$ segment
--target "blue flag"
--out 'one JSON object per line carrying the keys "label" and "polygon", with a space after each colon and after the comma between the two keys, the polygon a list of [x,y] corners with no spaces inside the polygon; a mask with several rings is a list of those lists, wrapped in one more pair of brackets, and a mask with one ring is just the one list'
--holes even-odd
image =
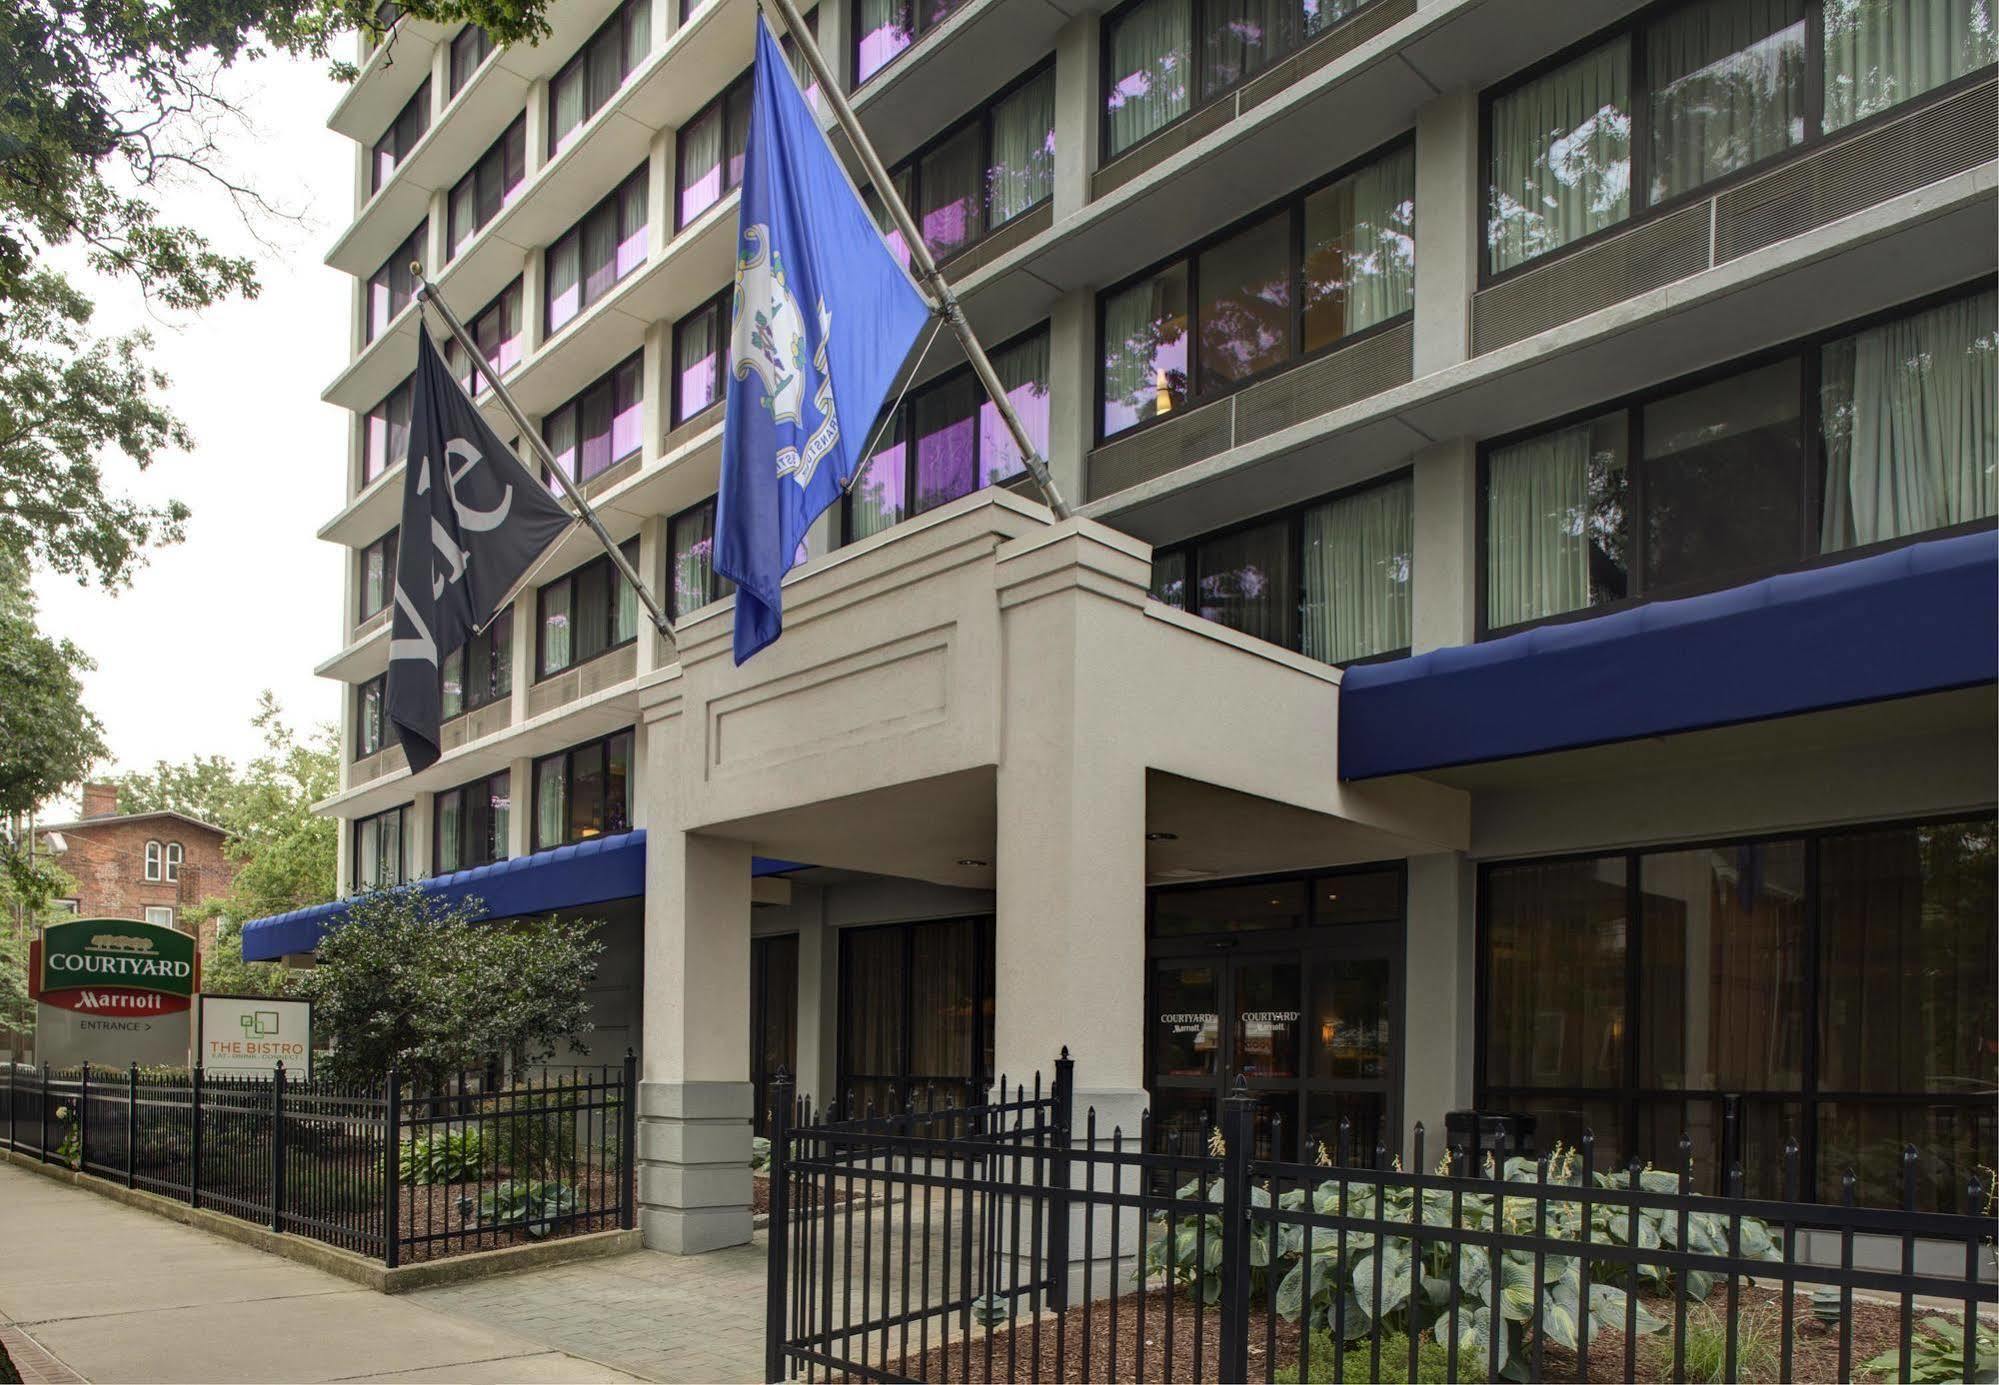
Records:
{"label": "blue flag", "polygon": [[745,158],[714,554],[714,569],[737,582],[733,655],[739,664],[778,637],[781,627],[781,584],[812,521],[838,498],[857,468],[882,405],[930,310],[887,249],[799,90],[787,61],[760,16],[752,111]]}

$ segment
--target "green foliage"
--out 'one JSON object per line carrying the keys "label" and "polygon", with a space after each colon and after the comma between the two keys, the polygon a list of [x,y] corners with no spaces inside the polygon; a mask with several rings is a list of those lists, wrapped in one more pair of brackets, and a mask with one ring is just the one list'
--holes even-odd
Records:
{"label": "green foliage", "polygon": [[[1968,1376],[1963,1350],[1963,1328],[1961,1323],[1938,1315],[1917,1319],[1917,1331],[1912,1332],[1909,1380],[1921,1385],[1937,1382],[1974,1380],[1980,1382],[1999,1381],[1999,1332],[1980,1322],[1976,1331],[1977,1374]],[[1902,1379],[1898,1347],[1887,1350],[1864,1363],[1860,1369],[1865,1376],[1885,1380]]]}
{"label": "green foliage", "polygon": [[604,946],[594,938],[597,924],[547,917],[508,923],[475,921],[483,905],[473,898],[448,907],[416,885],[376,891],[355,900],[344,922],[320,941],[317,966],[302,976],[295,993],[314,1002],[316,1025],[335,1045],[324,1066],[336,1080],[373,1084],[395,1067],[411,1090],[426,1090],[496,1054],[510,1056],[518,1065],[545,1061],[565,1042],[583,1053],[579,1037],[592,1029],[588,989]]}
{"label": "green foliage", "polygon": [[522,1105],[532,1108],[535,1103],[532,1097],[501,1096],[487,1099],[486,1111],[499,1114],[487,1118],[487,1128],[492,1134],[491,1165],[521,1176],[547,1177],[574,1166],[577,1158],[576,1122],[571,1115],[556,1112],[533,1114],[519,1112]]}
{"label": "green foliage", "polygon": [[[1221,1294],[1222,1226],[1219,1214],[1208,1213],[1199,1215],[1174,1215],[1169,1228],[1165,1214],[1154,1214],[1158,1229],[1148,1242],[1141,1272],[1147,1284],[1166,1277],[1176,1289],[1192,1291],[1197,1287],[1202,1303],[1219,1303]],[[1253,1298],[1267,1293],[1270,1258],[1269,1242],[1254,1237],[1250,1249]],[[1179,1187],[1175,1197],[1184,1200],[1203,1199],[1198,1179]],[[1205,1195],[1205,1201],[1219,1205],[1223,1195],[1223,1183],[1218,1178],[1211,1183]],[[1253,1206],[1267,1208],[1270,1202],[1267,1190],[1253,1186],[1250,1190]]]}
{"label": "green foliage", "polygon": [[[1776,1379],[1780,1361],[1780,1325],[1766,1312],[1746,1305],[1738,1315],[1736,1335],[1736,1373],[1731,1377],[1728,1372],[1727,1316],[1710,1308],[1689,1314],[1683,1346],[1684,1378],[1699,1385],[1716,1385],[1732,1379],[1745,1380]],[[1669,1378],[1672,1370],[1672,1350],[1664,1339],[1648,1343],[1648,1357],[1655,1362],[1661,1378]]]}
{"label": "green foliage", "polygon": [[159,811],[176,811],[216,826],[226,826],[234,817],[238,785],[236,768],[228,757],[220,755],[198,755],[181,764],[158,760],[151,770],[130,772],[114,777],[118,812],[128,814]]}
{"label": "green foliage", "polygon": [[[0,393],[0,818],[23,814],[85,779],[94,761],[107,754],[100,723],[83,705],[79,673],[95,666],[69,641],[49,638],[40,631],[25,560],[9,552],[6,532],[18,503],[4,465],[7,403]],[[0,323],[0,376],[5,370],[4,323]],[[13,848],[0,841],[0,850],[11,856]]]}
{"label": "green foliage", "polygon": [[541,1238],[553,1231],[555,1219],[575,1214],[577,1199],[573,1186],[552,1180],[508,1179],[480,1197],[477,1214],[479,1225],[487,1227],[521,1226],[531,1238]]}
{"label": "green foliage", "polygon": [[402,1142],[399,1152],[400,1181],[412,1184],[458,1183],[480,1179],[485,1169],[485,1148],[477,1128],[444,1131]]}
{"label": "green foliage", "polygon": [[768,1173],[770,1168],[772,1144],[767,1137],[755,1136],[752,1141],[752,1154],[750,1165],[754,1173]]}
{"label": "green foliage", "polygon": [[[1380,1373],[1372,1373],[1371,1348],[1367,1342],[1346,1346],[1336,1376],[1334,1343],[1327,1332],[1312,1332],[1307,1364],[1309,1385],[1335,1381],[1408,1383],[1409,1338],[1400,1331],[1384,1332],[1380,1340]],[[1442,1345],[1426,1337],[1419,1344],[1417,1381],[1425,1385],[1442,1385],[1450,1380],[1448,1354]],[[1278,1385],[1299,1385],[1299,1366],[1293,1365],[1276,1370],[1274,1378]],[[1468,1379],[1476,1373],[1469,1363],[1461,1361],[1459,1377]]]}

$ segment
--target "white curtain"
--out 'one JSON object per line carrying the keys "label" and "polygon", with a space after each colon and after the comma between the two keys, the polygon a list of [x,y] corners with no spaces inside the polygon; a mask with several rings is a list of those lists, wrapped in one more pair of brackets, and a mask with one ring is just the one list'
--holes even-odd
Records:
{"label": "white curtain", "polygon": [[1308,198],[1305,207],[1305,351],[1314,351],[1340,338],[1412,309],[1414,288],[1414,147],[1395,152]]}
{"label": "white curtain", "polygon": [[1995,61],[1999,54],[1999,35],[1995,35],[1993,0],[1824,0],[1824,127],[1829,131],[1844,127]]}
{"label": "white curtain", "polygon": [[1183,266],[1131,285],[1105,300],[1103,312],[1105,434],[1110,434],[1178,406],[1187,385],[1187,283]]}
{"label": "white curtain", "polygon": [[1190,107],[1192,0],[1148,0],[1120,18],[1112,35],[1111,90],[1105,94],[1112,154],[1123,151],[1187,111]]}
{"label": "white curtain", "polygon": [[1303,516],[1304,589],[1303,652],[1313,658],[1335,664],[1410,647],[1412,625],[1413,483],[1406,478],[1311,508]]}
{"label": "white curtain", "polygon": [[1301,0],[1209,0],[1204,9],[1204,42],[1207,59],[1204,75],[1204,95],[1216,93],[1260,71],[1299,45],[1306,20]]}
{"label": "white curtain", "polygon": [[1050,70],[1004,100],[993,112],[991,163],[988,173],[988,225],[996,227],[1052,196],[1055,129],[1054,110],[1054,73]]}
{"label": "white curtain", "polygon": [[1488,458],[1487,535],[1488,625],[1494,629],[1582,607],[1589,601],[1588,478],[1593,425],[1583,423],[1495,451]]}
{"label": "white curtain", "polygon": [[1820,547],[1827,553],[1992,516],[1999,507],[1999,388],[1995,388],[1995,367],[1999,367],[1999,294],[1987,292],[1873,328],[1829,345],[1824,351],[1822,413],[1828,461]]}
{"label": "white curtain", "polygon": [[1805,132],[1806,50],[1805,0],[1702,0],[1654,22],[1647,30],[1646,44],[1652,117],[1650,200],[1656,203],[1802,142]]}
{"label": "white curtain", "polygon": [[543,590],[540,601],[541,627],[541,644],[540,661],[543,672],[553,672],[570,666],[572,649],[570,612],[572,585],[571,579],[564,579]]}
{"label": "white curtain", "polygon": [[722,193],[720,173],[723,134],[721,112],[718,106],[681,130],[678,151],[678,184],[680,195],[679,219],[684,224],[718,199]]}
{"label": "white curtain", "polygon": [[437,859],[442,870],[449,871],[460,869],[464,863],[463,807],[468,795],[482,790],[472,789],[439,795],[437,818]]}
{"label": "white curtain", "polygon": [[1630,41],[1621,37],[1495,100],[1491,114],[1491,190],[1489,240],[1492,269],[1499,272],[1626,218],[1630,203]]}

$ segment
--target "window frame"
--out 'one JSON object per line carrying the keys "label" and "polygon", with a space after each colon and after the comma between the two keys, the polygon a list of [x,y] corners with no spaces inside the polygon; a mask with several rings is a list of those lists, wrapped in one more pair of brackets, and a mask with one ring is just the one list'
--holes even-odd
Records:
{"label": "window frame", "polygon": [[1206,67],[1204,11],[1208,0],[1190,0],[1189,72],[1190,100],[1186,110],[1121,150],[1112,150],[1111,120],[1103,97],[1112,90],[1115,77],[1111,36],[1113,30],[1127,13],[1141,7],[1150,0],[1124,0],[1103,13],[1099,21],[1099,80],[1096,113],[1099,170],[1137,151],[1207,108],[1232,98],[1241,88],[1264,77],[1286,61],[1337,32],[1384,0],[1362,0],[1352,12],[1333,22],[1297,46],[1274,55],[1266,66],[1209,94],[1202,95]]}
{"label": "window frame", "polygon": [[[635,626],[634,634],[628,638],[608,643],[600,650],[586,657],[576,657],[572,632],[572,656],[569,662],[551,670],[545,666],[542,633],[544,627],[546,594],[558,585],[567,585],[572,594],[571,621],[575,620],[573,597],[576,579],[583,574],[599,568],[605,569],[608,611],[607,632],[612,628],[622,575],[607,554],[599,554],[539,586],[535,594],[534,682],[539,683],[570,672],[636,643],[636,627],[644,624],[643,617]],[[639,566],[636,548],[639,539],[635,536],[620,543],[620,549],[633,548],[626,556],[636,570]]]}
{"label": "window frame", "polygon": [[[726,286],[712,297],[681,316],[672,325],[670,347],[670,384],[667,416],[667,431],[671,431],[723,407],[726,401],[726,361],[732,317],[733,286]],[[714,395],[710,403],[683,417],[681,413],[682,368],[681,363],[681,326],[708,311],[715,314],[715,344],[713,370]]]}
{"label": "window frame", "polygon": [[[410,880],[409,812],[413,804],[405,803],[350,821],[350,881],[356,892],[402,885]],[[398,857],[392,879],[364,885],[359,881],[360,843],[362,830],[372,827],[393,814],[398,818]]]}
{"label": "window frame", "polygon": [[926,18],[924,10],[925,0],[909,0],[911,20],[908,43],[867,77],[860,79],[860,46],[865,36],[860,26],[860,0],[848,0],[849,44],[849,93],[856,92],[877,80],[912,53],[933,33],[950,22],[958,13],[972,4],[974,0],[944,0],[949,5],[947,11],[937,18]]}
{"label": "window frame", "polygon": [[[1650,201],[1651,92],[1646,61],[1646,33],[1654,21],[1700,0],[1656,0],[1482,89],[1479,94],[1477,169],[1477,290],[1482,290],[1543,266],[1647,222],[1717,196],[1732,187],[1887,121],[1899,119],[1992,79],[1999,64],[1979,68],[1830,132],[1824,129],[1824,0],[1805,0],[1806,33],[1804,135],[1797,143],[1707,182],[1655,202]],[[1493,271],[1490,236],[1494,207],[1492,177],[1492,108],[1497,101],[1580,57],[1628,35],[1630,42],[1630,210],[1624,218],[1501,271]]]}
{"label": "window frame", "polygon": [[[407,460],[408,435],[413,408],[414,375],[412,374],[391,389],[362,415],[360,474],[360,489],[367,488]],[[384,456],[379,467],[371,474],[369,470],[369,434],[378,416],[385,430],[393,426],[392,402],[399,394],[403,396],[403,414],[404,450],[401,456]]]}
{"label": "window frame", "polygon": [[404,266],[404,273],[411,261],[423,259],[429,219],[427,213],[369,278],[364,308],[366,344],[371,344],[387,335],[395,323],[416,301],[413,279],[410,295],[400,306],[392,306],[387,316],[378,325],[374,316],[374,298],[377,284],[381,283],[393,304],[394,294],[394,275],[397,264]]}
{"label": "window frame", "polygon": [[163,843],[158,840],[149,840],[145,843],[143,874],[146,881],[150,883],[162,882],[164,866],[164,852]]}
{"label": "window frame", "polygon": [[[387,749],[389,726],[386,710],[386,673],[376,675],[356,685],[353,727],[353,752],[349,757],[351,762],[358,762]],[[367,693],[370,688],[378,689],[376,707],[379,724],[375,729],[375,745],[368,749],[362,749],[369,739],[365,734],[367,707]]]}
{"label": "window frame", "polygon": [[[520,325],[517,335],[520,342],[519,351],[513,363],[504,368],[492,357],[484,357],[495,373],[503,378],[514,366],[518,366],[526,358],[525,286],[524,275],[518,275],[465,323],[467,335],[476,343],[481,326],[490,315],[503,314],[508,294],[514,294],[519,301]],[[476,400],[491,390],[484,373],[468,360],[466,367],[469,383],[453,373],[452,378],[467,390],[468,397]],[[448,373],[452,373],[453,362],[460,349],[456,337],[446,340],[443,355]]]}
{"label": "window frame", "polygon": [[[1631,1118],[1648,1100],[1720,1101],[1731,1095],[1754,1101],[1794,1103],[1799,1109],[1800,1178],[1806,1188],[1818,1187],[1818,1107],[1846,1102],[1930,1104],[1963,1107],[1991,1103],[1988,1094],[1898,1093],[1821,1089],[1819,1083],[1823,989],[1822,852],[1829,839],[1993,821],[1993,809],[1864,820],[1735,835],[1713,835],[1477,861],[1474,908],[1474,998],[1472,1075],[1475,1107],[1494,1110],[1515,1099],[1595,1100],[1617,1105],[1628,1136],[1639,1127]],[[1802,846],[1806,881],[1803,940],[1805,1013],[1800,1017],[1802,1065],[1798,1088],[1670,1088],[1642,1084],[1644,959],[1643,863],[1647,857],[1732,847],[1763,846],[1795,842]],[[1620,1084],[1614,1087],[1555,1086],[1541,1087],[1489,1083],[1491,1000],[1491,874],[1500,870],[1606,859],[1619,860],[1625,871],[1624,1049]]]}
{"label": "window frame", "polygon": [[511,671],[514,605],[508,604],[488,625],[485,631],[472,634],[465,644],[439,662],[439,676],[442,681],[443,665],[453,657],[461,657],[461,681],[469,679],[470,651],[475,640],[491,640],[492,651],[488,658],[497,664],[503,650],[508,664],[507,686],[475,700],[461,685],[459,709],[444,716],[442,722],[447,723],[511,697]]}
{"label": "window frame", "polygon": [[163,866],[163,880],[168,883],[178,883],[180,875],[180,868],[184,861],[184,848],[181,842],[171,840],[165,843]]}
{"label": "window frame", "polygon": [[[605,764],[608,772],[610,743],[621,736],[627,738],[626,791],[627,795],[625,832],[633,831],[632,810],[637,801],[636,780],[638,773],[638,760],[635,727],[625,727],[533,758],[529,761],[530,791],[528,838],[531,853],[574,844],[579,840],[597,840],[617,834],[604,831],[597,838],[571,839],[566,835],[569,810],[574,801],[574,762],[577,752],[603,746]],[[564,837],[561,841],[544,844],[537,842],[536,831],[539,823],[542,788],[541,764],[558,757],[562,760],[563,786],[563,804],[565,811]]]}
{"label": "window frame", "polygon": [[[416,147],[421,144],[431,129],[434,119],[430,77],[426,75],[408,100],[400,107],[383,132],[368,148],[369,196],[371,200],[381,192],[402,168]],[[415,112],[420,120],[406,148],[400,138],[404,117]],[[384,145],[393,141],[396,146],[387,172],[382,171],[379,164]]]}
{"label": "window frame", "polygon": [[[1993,282],[1986,276],[1720,363],[1479,441],[1476,458],[1474,576],[1475,644],[1542,627],[1589,619],[1655,602],[1723,591],[1781,574],[1827,567],[1920,542],[1999,527],[1999,515],[1826,553],[1817,551],[1823,506],[1826,459],[1821,403],[1821,360],[1823,347],[1859,332],[1990,291]],[[1798,360],[1801,395],[1799,417],[1805,464],[1804,492],[1799,521],[1806,559],[1749,576],[1739,574],[1646,592],[1640,586],[1646,558],[1643,412],[1648,405],[1792,359]],[[1630,539],[1627,596],[1621,600],[1578,608],[1499,627],[1489,624],[1490,575],[1489,488],[1492,453],[1570,426],[1619,414],[1624,414]]]}
{"label": "window frame", "polygon": [[[643,456],[645,445],[643,415],[640,421],[637,444],[633,450],[612,457],[603,468],[588,476],[582,475],[580,416],[585,401],[599,390],[611,392],[615,420],[615,390],[619,373],[633,367],[638,384],[636,400],[642,415],[645,396],[645,375],[642,350],[628,355],[561,404],[550,410],[540,421],[542,438],[547,439],[550,422],[567,410],[576,411],[579,420],[575,443],[576,454],[575,473],[568,478],[579,488],[586,485],[633,458]],[[546,462],[539,466],[541,481],[553,491],[559,486]]]}
{"label": "window frame", "polygon": [[[876,533],[884,533],[941,506],[935,505],[923,510],[914,509],[918,462],[914,436],[910,428],[911,413],[919,400],[963,382],[974,375],[970,363],[962,363],[907,387],[890,408],[871,421],[868,436],[876,447],[888,436],[892,421],[900,418],[904,440],[904,493],[909,507],[902,517]],[[1048,334],[1052,353],[1052,319],[1045,319],[988,348],[988,357],[999,358],[1041,334]],[[838,508],[839,548],[861,540],[853,535],[852,509],[858,482],[842,495]],[[1031,470],[1024,467],[1020,473],[1003,480],[977,486],[968,495],[993,487],[1024,491],[1035,486]],[[978,411],[989,401],[982,397],[973,412],[973,465],[975,475],[979,474],[981,451],[979,444]],[[1053,396],[1052,355],[1048,388]],[[872,450],[863,460],[863,467],[872,463]]]}
{"label": "window frame", "polygon": [[734,594],[735,583],[713,570],[712,557],[709,566],[711,583],[719,589],[700,605],[682,609],[679,604],[677,584],[674,580],[678,551],[674,543],[675,530],[682,520],[705,511],[710,513],[710,531],[714,529],[713,515],[718,505],[719,496],[711,495],[671,515],[666,525],[667,561],[668,566],[664,584],[669,620],[676,621],[689,614]]}
{"label": "window frame", "polygon": [[[614,237],[620,204],[627,191],[635,188],[642,203],[648,200],[649,162],[643,162],[623,178],[598,202],[584,212],[542,250],[543,324],[543,343],[547,343],[577,323],[596,305],[611,297],[619,285],[642,272],[653,248],[649,204],[645,221],[647,256],[629,271],[613,279],[597,298],[586,298],[584,287],[590,278],[583,257],[582,240],[587,226],[593,218],[603,215],[611,219]],[[551,321],[554,301],[553,277],[549,270],[553,257],[564,244],[573,240],[577,245],[577,280],[578,308],[558,326]]]}
{"label": "window frame", "polygon": [[431,874],[435,877],[497,863],[510,859],[510,842],[503,840],[498,843],[497,854],[445,868],[443,864],[441,823],[444,801],[457,796],[462,821],[466,816],[466,806],[474,800],[471,796],[476,791],[484,791],[488,803],[487,833],[489,840],[493,834],[490,803],[495,781],[505,781],[504,791],[509,799],[509,825],[511,829],[511,769],[503,769],[436,793],[433,798]]}
{"label": "window frame", "polygon": [[[356,612],[356,626],[364,623],[392,606],[395,581],[396,558],[399,545],[400,526],[387,531],[372,542],[357,551]],[[371,609],[368,605],[367,578],[369,557],[379,549],[384,555],[385,592],[381,604]]]}
{"label": "window frame", "polygon": [[[980,129],[981,181],[987,190],[981,212],[981,228],[978,234],[942,256],[932,252],[940,267],[974,248],[998,232],[1013,225],[1053,201],[1052,180],[1049,194],[998,223],[990,221],[989,180],[993,162],[993,112],[999,105],[1045,75],[1053,81],[1056,56],[1051,52],[1031,67],[985,97],[975,107],[939,131],[890,168],[888,174],[920,228],[921,212],[921,165],[926,158],[975,125]],[[869,212],[873,213],[880,202],[878,191]],[[901,193],[906,178],[907,193]]]}
{"label": "window frame", "polygon": [[162,905],[144,905],[145,922],[150,925],[168,927],[176,927],[175,912],[172,906]]}
{"label": "window frame", "polygon": [[[452,213],[461,188],[470,183],[473,189],[474,220],[463,242],[463,248],[468,249],[480,236],[524,191],[529,180],[526,154],[525,108],[491,144],[474,159],[464,174],[454,182],[446,194],[444,212],[445,263],[450,264],[463,252],[453,236]],[[499,171],[497,176],[501,181],[499,201],[491,215],[482,220],[478,219],[477,178],[490,159],[496,161]],[[504,182],[507,159],[507,142],[516,137],[520,140],[521,174],[519,180],[509,186]]]}
{"label": "window frame", "polygon": [[[732,184],[727,180],[731,146],[729,113],[731,96],[743,88],[749,91],[750,118],[754,120],[754,65],[731,79],[715,96],[705,103],[675,131],[675,178],[670,194],[673,207],[673,229],[676,234],[712,211],[732,192],[740,188],[740,182]],[[685,166],[685,146],[688,134],[712,114],[716,115],[721,129],[719,170],[722,176],[722,187],[714,200],[689,216],[684,214],[682,176]]]}
{"label": "window frame", "polygon": [[[1303,520],[1306,513],[1320,506],[1391,485],[1414,482],[1414,465],[1406,464],[1316,496],[1155,547],[1152,555],[1155,566],[1163,554],[1179,554],[1184,564],[1184,590],[1191,595],[1198,585],[1199,571],[1196,555],[1200,545],[1282,521],[1287,525],[1286,542],[1294,568],[1295,608],[1302,613],[1305,595],[1305,574]],[[1389,662],[1411,656],[1413,645],[1328,665],[1344,669],[1362,665]],[[1197,610],[1161,601],[1162,605],[1201,619]],[[1301,623],[1297,643],[1282,646],[1303,657]],[[1417,579],[1412,542],[1412,586]],[[1161,600],[1151,594],[1149,582],[1147,600]]]}
{"label": "window frame", "polygon": [[[632,13],[637,0],[621,0],[613,11],[548,79],[547,107],[549,112],[544,164],[556,158],[561,150],[555,117],[556,88],[579,69],[584,71],[587,85],[587,66],[594,47],[608,34],[618,54],[621,69],[618,81],[601,105],[587,110],[567,134],[573,138],[610,105],[641,64],[623,67],[623,59],[628,52]],[[649,6],[645,56],[651,57],[653,50]],[[669,0],[651,0],[651,3],[665,3]]]}
{"label": "window frame", "polygon": [[[450,42],[447,65],[448,103],[468,86],[498,47],[484,28],[476,23],[467,23],[455,34]],[[473,36],[470,46],[478,55],[461,70],[460,44],[466,41],[468,35]]]}
{"label": "window frame", "polygon": [[[1169,423],[1201,407],[1345,349],[1378,334],[1400,328],[1414,320],[1414,285],[1411,308],[1342,336],[1309,352],[1303,351],[1305,306],[1303,289],[1305,204],[1312,196],[1371,165],[1416,147],[1412,129],[1141,269],[1106,286],[1095,294],[1093,340],[1095,344],[1092,435],[1094,448],[1131,438],[1147,429]],[[1288,217],[1287,245],[1291,307],[1289,316],[1287,360],[1280,364],[1209,390],[1202,385],[1199,344],[1199,259],[1207,252],[1280,213]],[[1185,401],[1167,414],[1156,414],[1112,433],[1105,433],[1106,378],[1104,353],[1107,301],[1125,290],[1184,263],[1187,273],[1189,390]]]}

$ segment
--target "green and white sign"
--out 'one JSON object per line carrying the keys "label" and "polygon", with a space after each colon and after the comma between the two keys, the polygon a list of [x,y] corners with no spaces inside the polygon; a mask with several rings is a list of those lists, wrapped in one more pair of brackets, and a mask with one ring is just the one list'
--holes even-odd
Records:
{"label": "green and white sign", "polygon": [[31,948],[30,986],[37,1004],[37,1055],[50,1064],[181,1065],[188,1061],[191,1001],[199,983],[195,938],[170,927],[120,919],[81,919],[47,926]]}
{"label": "green and white sign", "polygon": [[198,997],[197,1060],[206,1072],[267,1077],[281,1061],[289,1079],[309,1080],[312,1046],[310,1001],[266,997],[204,994]]}

